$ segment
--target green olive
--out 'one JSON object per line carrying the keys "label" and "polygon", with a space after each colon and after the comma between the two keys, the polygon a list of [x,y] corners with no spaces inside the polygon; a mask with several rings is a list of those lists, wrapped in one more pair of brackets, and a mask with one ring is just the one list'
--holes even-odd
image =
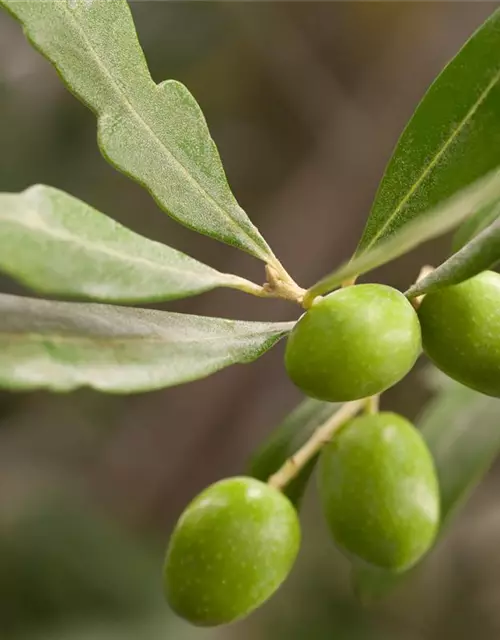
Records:
{"label": "green olive", "polygon": [[331,402],[349,401],[377,394],[391,387],[404,377],[413,366],[421,350],[420,328],[416,312],[402,293],[388,286],[376,284],[364,284],[340,289],[322,299],[301,317],[289,336],[285,356],[285,366],[292,381],[307,395]]}
{"label": "green olive", "polygon": [[213,626],[228,623],[245,616],[264,602],[275,592],[290,572],[300,546],[300,527],[296,511],[288,499],[279,491],[260,481],[245,476],[223,480],[207,488],[191,502],[180,518],[171,538],[165,563],[164,580],[166,597],[173,609],[182,617],[196,625]]}
{"label": "green olive", "polygon": [[438,484],[432,458],[418,431],[404,418],[392,412],[358,417],[343,427],[323,450],[320,457],[319,489],[324,512],[333,537],[339,547],[351,557],[377,567],[394,571],[405,570],[414,564],[429,548],[435,537],[439,521],[439,501]]}
{"label": "green olive", "polygon": [[419,309],[424,349],[429,358],[446,374],[465,385],[490,396],[500,397],[500,275],[490,271],[486,271],[460,284],[442,289],[425,296]]}

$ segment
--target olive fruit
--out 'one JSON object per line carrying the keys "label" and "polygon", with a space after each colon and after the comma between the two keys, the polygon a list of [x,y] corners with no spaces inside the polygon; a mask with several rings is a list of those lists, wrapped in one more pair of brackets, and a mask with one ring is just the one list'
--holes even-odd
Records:
{"label": "olive fruit", "polygon": [[167,553],[164,572],[165,595],[175,612],[195,625],[212,626],[228,623],[245,616],[269,598],[286,578],[298,553],[300,541],[300,528],[297,513],[288,499],[281,492],[260,481],[246,477],[237,477],[220,481],[207,488],[192,501],[181,516],[172,535]]}
{"label": "olive fruit", "polygon": [[436,534],[439,518],[438,484],[432,458],[418,431],[404,418],[392,412],[360,416],[346,424],[324,448],[320,456],[319,479],[319,490],[324,513],[333,537],[338,546],[352,558],[377,567],[394,571],[400,571],[409,568],[428,550]]}
{"label": "olive fruit", "polygon": [[421,351],[420,328],[416,312],[402,293],[388,286],[377,284],[363,284],[343,288],[319,300],[301,317],[288,338],[285,356],[285,366],[292,381],[306,394],[321,400],[336,402],[353,400],[377,394],[394,385],[407,374],[414,364]]}
{"label": "olive fruit", "polygon": [[500,397],[500,274],[488,270],[464,282],[430,293],[424,297],[419,310],[424,350],[436,366],[452,378],[469,387],[488,395]]}

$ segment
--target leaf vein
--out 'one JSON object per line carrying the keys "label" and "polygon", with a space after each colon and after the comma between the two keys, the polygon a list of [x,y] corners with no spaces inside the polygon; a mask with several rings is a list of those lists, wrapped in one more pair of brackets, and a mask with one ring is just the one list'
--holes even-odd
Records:
{"label": "leaf vein", "polygon": [[444,143],[439,151],[424,169],[409,191],[405,195],[401,200],[392,213],[374,236],[363,251],[369,250],[381,237],[399,214],[403,208],[415,193],[425,179],[436,165],[481,106],[500,79],[500,69],[495,74],[492,79],[469,110],[457,127]]}
{"label": "leaf vein", "polygon": [[4,332],[0,330],[0,342],[4,339],[20,342],[30,341],[38,343],[50,342],[56,344],[83,344],[94,343],[115,346],[137,342],[142,345],[147,344],[161,344],[168,346],[180,343],[187,346],[194,344],[210,343],[222,342],[227,345],[233,340],[240,344],[245,341],[260,338],[264,340],[285,335],[292,327],[288,326],[264,333],[258,332],[245,334],[241,336],[230,337],[226,334],[210,337],[208,333],[196,338],[179,340],[179,335],[168,338],[160,336],[128,335],[112,338],[101,336],[62,335],[58,334],[28,332],[24,333]]}
{"label": "leaf vein", "polygon": [[[57,230],[46,225],[41,217],[37,215],[38,221],[37,223],[28,224],[26,219],[20,220],[4,214],[0,214],[0,221],[7,221],[28,229],[35,230],[40,230],[52,237],[66,242],[70,242],[83,248],[91,253],[99,253],[130,262],[146,265],[151,268],[158,271],[175,272],[183,275],[187,275],[191,274],[197,277],[202,277],[209,274],[204,274],[200,271],[194,271],[152,261],[144,257],[131,254],[124,254],[109,247],[91,243],[62,229]],[[206,266],[207,271],[210,271],[212,276],[220,276],[222,280],[231,281],[231,277]],[[160,245],[176,253],[177,251],[164,245]],[[151,244],[160,244],[152,240]],[[185,256],[190,260],[189,256]]]}
{"label": "leaf vein", "polygon": [[[169,149],[165,145],[148,124],[136,110],[119,84],[113,77],[94,49],[84,30],[74,16],[66,1],[63,8],[74,24],[77,31],[86,45],[89,51],[104,75],[108,78],[116,93],[122,100],[126,107],[132,115],[144,128],[150,135],[152,139],[178,166],[188,182],[213,204],[215,207],[232,225],[246,236],[256,251],[260,254],[261,249],[249,234],[231,215],[227,210],[223,208],[207,190],[193,177],[179,158]],[[150,78],[156,89],[159,86]],[[102,114],[98,114],[98,121],[102,118]]]}

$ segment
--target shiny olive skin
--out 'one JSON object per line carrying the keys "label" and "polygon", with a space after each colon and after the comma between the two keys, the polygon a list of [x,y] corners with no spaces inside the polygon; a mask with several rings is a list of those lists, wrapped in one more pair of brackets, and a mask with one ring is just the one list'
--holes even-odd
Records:
{"label": "shiny olive skin", "polygon": [[288,499],[279,491],[260,481],[245,477],[237,477],[220,481],[207,488],[192,501],[180,518],[170,540],[164,571],[164,582],[166,597],[175,612],[193,624],[201,626],[214,626],[229,623],[245,616],[264,602],[275,592],[287,576],[297,555],[300,543],[300,527],[296,511]]}
{"label": "shiny olive skin", "polygon": [[324,513],[335,543],[352,559],[391,571],[400,571],[410,568],[429,549],[435,537],[439,522],[439,491],[433,460],[419,432],[405,418],[392,413],[359,416],[343,427],[321,453],[319,472],[319,490]]}
{"label": "shiny olive skin", "polygon": [[377,394],[391,387],[404,377],[413,366],[421,351],[420,328],[416,312],[402,293],[390,287],[378,284],[362,284],[337,290],[316,303],[301,317],[288,338],[285,356],[285,366],[290,378],[305,394],[321,400],[336,402],[349,401]]}
{"label": "shiny olive skin", "polygon": [[452,378],[469,387],[490,396],[500,397],[500,274],[488,270],[462,283],[427,294],[424,298],[418,312],[421,324],[424,350],[436,366]]}

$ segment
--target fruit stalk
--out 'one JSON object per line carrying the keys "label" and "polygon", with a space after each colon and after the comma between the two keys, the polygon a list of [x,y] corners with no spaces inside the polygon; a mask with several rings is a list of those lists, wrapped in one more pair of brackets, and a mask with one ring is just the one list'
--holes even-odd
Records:
{"label": "fruit stalk", "polygon": [[[428,265],[424,265],[421,269],[415,283],[418,283],[425,278],[434,271],[434,267]],[[410,301],[416,310],[418,310],[421,304],[425,294],[411,299]]]}
{"label": "fruit stalk", "polygon": [[276,489],[281,490],[292,480],[297,476],[300,471],[321,449],[326,444],[331,440],[333,434],[360,411],[366,403],[366,399],[362,399],[344,404],[334,415],[315,431],[309,440],[291,457],[287,460],[279,470],[268,479],[268,484]]}
{"label": "fruit stalk", "polygon": [[373,396],[368,397],[365,401],[365,413],[370,414],[375,414],[379,412],[380,399],[380,395],[378,394]]}

